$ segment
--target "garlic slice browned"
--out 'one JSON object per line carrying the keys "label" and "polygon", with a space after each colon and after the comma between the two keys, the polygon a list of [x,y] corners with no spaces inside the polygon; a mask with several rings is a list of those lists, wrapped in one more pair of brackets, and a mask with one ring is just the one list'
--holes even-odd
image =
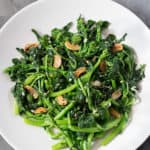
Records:
{"label": "garlic slice browned", "polygon": [[63,99],[63,96],[58,96],[56,99],[58,104],[62,106],[63,106],[67,105],[67,101],[64,97]]}
{"label": "garlic slice browned", "polygon": [[68,41],[66,41],[65,44],[66,48],[68,48],[70,50],[74,51],[78,51],[80,48],[80,46],[76,44],[73,44]]}
{"label": "garlic slice browned", "polygon": [[43,113],[47,112],[47,109],[43,107],[38,107],[38,108],[34,110],[35,115],[36,114]]}
{"label": "garlic slice browned", "polygon": [[116,99],[120,98],[122,94],[120,89],[117,90],[112,93],[112,99],[116,100]]}
{"label": "garlic slice browned", "polygon": [[57,55],[54,55],[54,60],[53,67],[55,68],[59,68],[61,66],[62,62],[61,56],[59,54],[55,54]]}
{"label": "garlic slice browned", "polygon": [[39,45],[39,43],[35,42],[33,43],[29,43],[25,45],[24,50],[24,51],[28,51],[30,48],[34,47],[38,47]]}
{"label": "garlic slice browned", "polygon": [[74,73],[75,76],[78,77],[82,74],[86,72],[86,67],[81,67],[77,69]]}
{"label": "garlic slice browned", "polygon": [[118,52],[123,50],[123,45],[119,43],[115,43],[112,49],[114,53],[115,52]]}
{"label": "garlic slice browned", "polygon": [[37,99],[39,95],[37,91],[32,87],[28,85],[27,84],[24,88],[32,95],[34,99]]}

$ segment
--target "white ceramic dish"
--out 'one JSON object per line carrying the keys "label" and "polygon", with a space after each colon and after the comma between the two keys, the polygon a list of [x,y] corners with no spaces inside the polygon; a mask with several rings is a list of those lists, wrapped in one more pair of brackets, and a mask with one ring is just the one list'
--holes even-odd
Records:
{"label": "white ceramic dish", "polygon": [[120,37],[122,35],[126,32],[128,34],[126,42],[130,45],[135,48],[137,54],[139,59],[139,63],[147,64],[146,71],[146,77],[142,83],[142,92],[139,94],[142,99],[141,103],[133,107],[133,112],[132,121],[122,134],[115,139],[108,145],[105,147],[100,147],[98,142],[96,145],[95,150],[133,150],[137,148],[148,136],[150,132],[150,116],[149,118],[150,110],[149,108],[150,104],[150,99],[149,101],[150,94],[149,90],[150,86],[150,40],[150,32],[141,20],[137,18],[134,14],[120,5],[108,0],[92,0],[94,1],[88,0],[43,0],[36,2],[25,8],[18,13],[7,22],[0,31],[0,49],[1,53],[0,58],[0,131],[2,135],[7,141],[10,144],[17,150],[51,150],[51,145],[55,143],[55,141],[51,140],[49,136],[45,133],[43,129],[27,125],[23,121],[19,116],[15,116],[13,113],[12,99],[9,98],[10,89],[13,84],[3,72],[4,68],[10,65],[12,58],[19,56],[15,49],[17,47],[22,47],[26,43],[30,42],[35,41],[35,38],[29,29],[34,28],[43,33],[49,33],[53,27],[61,27],[70,21],[75,21],[80,14],[81,14],[86,18],[109,20],[112,23],[110,29],[116,34]]}

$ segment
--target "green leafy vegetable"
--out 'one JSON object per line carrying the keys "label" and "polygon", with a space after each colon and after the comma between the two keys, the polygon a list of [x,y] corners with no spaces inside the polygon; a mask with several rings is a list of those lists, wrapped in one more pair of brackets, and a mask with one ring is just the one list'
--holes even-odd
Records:
{"label": "green leafy vegetable", "polygon": [[39,44],[29,44],[25,49],[21,48],[17,48],[17,51],[23,56],[20,58],[16,58],[12,59],[12,66],[5,69],[5,71],[15,83],[15,85],[12,92],[15,98],[15,112],[23,117],[25,122],[31,125],[43,127],[53,139],[60,139],[60,142],[52,146],[52,150],[58,150],[69,147],[72,150],[90,150],[93,142],[96,138],[103,138],[101,145],[106,145],[114,138],[123,131],[127,124],[130,116],[132,106],[135,101],[136,93],[139,89],[139,83],[144,77],[145,65],[137,65],[136,59],[137,59],[133,49],[129,46],[122,43],[127,35],[125,33],[119,40],[114,34],[109,34],[106,38],[103,31],[107,29],[110,22],[104,21],[85,20],[81,15],[77,20],[77,32],[71,32],[70,29],[73,23],[69,23],[61,29],[55,28],[51,31],[51,35],[40,35],[34,28],[32,31],[36,36]]}

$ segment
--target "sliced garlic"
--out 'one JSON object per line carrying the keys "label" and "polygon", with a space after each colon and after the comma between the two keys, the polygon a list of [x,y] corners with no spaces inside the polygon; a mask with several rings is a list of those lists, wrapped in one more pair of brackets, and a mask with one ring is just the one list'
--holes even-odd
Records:
{"label": "sliced garlic", "polygon": [[67,101],[64,97],[63,99],[63,96],[58,96],[56,99],[58,104],[62,106],[63,106],[67,105]]}
{"label": "sliced garlic", "polygon": [[114,53],[115,52],[118,52],[123,50],[123,45],[119,43],[115,43],[112,49]]}
{"label": "sliced garlic", "polygon": [[68,41],[66,41],[65,44],[66,48],[68,48],[70,50],[74,51],[78,51],[80,48],[80,46],[76,44],[73,44]]}
{"label": "sliced garlic", "polygon": [[112,99],[116,100],[116,99],[120,98],[122,94],[120,89],[117,90],[112,93]]}
{"label": "sliced garlic", "polygon": [[53,67],[55,68],[59,68],[61,66],[62,62],[61,56],[57,54],[55,55],[54,56],[54,60]]}
{"label": "sliced garlic", "polygon": [[28,85],[27,84],[24,88],[32,95],[34,99],[37,99],[39,95],[37,91],[32,87]]}
{"label": "sliced garlic", "polygon": [[40,45],[36,42],[32,43],[29,43],[25,45],[24,50],[24,51],[28,51],[30,48],[34,47],[38,47]]}
{"label": "sliced garlic", "polygon": [[117,118],[121,118],[119,117],[121,116],[119,112],[113,108],[110,108],[110,111],[111,115]]}
{"label": "sliced garlic", "polygon": [[86,67],[81,67],[77,69],[74,73],[75,76],[78,77],[82,74],[86,72]]}
{"label": "sliced garlic", "polygon": [[37,114],[42,113],[46,113],[47,111],[47,109],[43,107],[39,107],[33,111],[35,112],[33,113]]}

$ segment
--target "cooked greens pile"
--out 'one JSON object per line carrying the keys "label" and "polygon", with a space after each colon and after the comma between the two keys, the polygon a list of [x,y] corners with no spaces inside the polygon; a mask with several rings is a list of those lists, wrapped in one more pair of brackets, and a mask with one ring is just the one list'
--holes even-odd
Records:
{"label": "cooked greens pile", "polygon": [[118,39],[112,34],[105,36],[103,31],[107,29],[110,24],[106,21],[85,20],[81,15],[77,20],[77,31],[73,32],[69,31],[73,23],[69,23],[61,29],[55,28],[52,30],[50,35],[40,35],[36,30],[32,30],[38,39],[38,43],[31,43],[26,45],[25,48],[17,48],[17,51],[23,56],[20,58],[16,58],[12,59],[13,65],[7,68],[5,71],[10,77],[12,81],[15,81],[15,85],[12,91],[16,101],[15,109],[17,113],[23,117],[25,122],[29,124],[42,127],[50,134],[53,139],[59,139],[60,142],[52,146],[52,150],[59,150],[67,147],[71,150],[91,150],[93,142],[97,139],[102,139],[101,145],[106,145],[126,127],[129,119],[132,106],[134,104],[136,96],[136,91],[139,89],[138,84],[144,77],[144,65],[137,66],[136,61],[136,57],[133,50],[128,46],[122,43],[125,39],[126,33],[122,38]]}

